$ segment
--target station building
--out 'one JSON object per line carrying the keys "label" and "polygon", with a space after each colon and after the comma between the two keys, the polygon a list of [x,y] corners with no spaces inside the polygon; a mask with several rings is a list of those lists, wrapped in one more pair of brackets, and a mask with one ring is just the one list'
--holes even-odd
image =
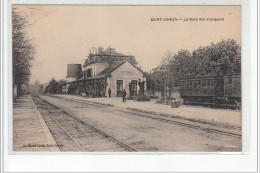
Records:
{"label": "station building", "polygon": [[[108,48],[106,51],[99,47],[98,49],[92,49],[82,68],[82,76],[75,77],[73,74],[74,79],[76,80],[71,81],[67,80],[66,87],[67,93],[72,94],[86,95],[88,97],[107,97],[109,88],[110,88],[112,97],[121,97],[124,89],[126,90],[128,97],[137,94],[140,89],[138,83],[139,82],[144,82],[146,85],[146,77],[142,70],[136,66],[137,63],[134,56],[121,54],[116,52],[114,48]],[[147,89],[145,84],[143,89]],[[67,70],[70,71],[70,69]],[[70,74],[70,72],[67,73]]]}

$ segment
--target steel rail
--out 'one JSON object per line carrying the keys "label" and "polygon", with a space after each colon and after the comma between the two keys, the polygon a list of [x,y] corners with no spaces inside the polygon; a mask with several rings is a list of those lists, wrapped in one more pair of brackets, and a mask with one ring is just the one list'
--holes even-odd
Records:
{"label": "steel rail", "polygon": [[[134,110],[128,111],[121,110],[119,109],[115,109],[118,111],[130,114],[137,116],[144,117],[152,119],[157,120],[174,124],[182,126],[184,126],[188,127],[202,130],[207,131],[218,133],[220,133],[224,135],[231,136],[241,137],[242,135],[235,133],[210,128],[205,128],[201,126],[177,121],[166,119],[158,117],[148,116],[150,115],[144,115],[144,114],[137,111],[132,111]],[[80,100],[69,98],[62,98],[63,100],[67,100],[82,103],[88,105],[95,106],[99,106],[94,104],[99,104],[97,103],[89,103],[82,100]],[[52,95],[51,97],[53,97]],[[58,98],[57,96],[56,98]],[[107,107],[109,107],[108,105]],[[147,114],[149,114],[148,112]],[[198,123],[197,121],[196,123]]]}
{"label": "steel rail", "polygon": [[191,128],[200,129],[206,131],[214,132],[216,133],[220,133],[225,135],[232,136],[241,137],[241,135],[239,134],[234,133],[220,130],[209,128],[205,128],[201,126],[191,124],[177,121],[161,118],[157,117],[153,117],[148,115],[140,114],[138,111],[138,114],[133,112],[120,110],[117,109],[118,111],[126,113],[129,113],[136,116],[146,117],[152,119],[158,120],[160,121],[167,122],[178,125],[183,126],[189,127]]}
{"label": "steel rail", "polygon": [[110,138],[118,144],[121,145],[121,146],[126,148],[131,151],[135,151],[137,152],[138,150],[129,145],[122,141],[109,134],[108,133],[101,130],[88,123],[83,120],[82,120],[79,118],[64,111],[67,114],[73,118],[77,120],[83,124],[88,126],[95,130],[97,132],[108,138]]}
{"label": "steel rail", "polygon": [[57,122],[57,121],[49,112],[45,107],[44,108],[40,102],[37,103],[40,104],[41,108],[43,108],[49,115],[62,129],[73,141],[74,142],[75,142],[80,149],[84,152],[85,151],[75,139],[65,130],[59,122]]}
{"label": "steel rail", "polygon": [[[121,146],[131,151],[139,152],[138,151],[138,150],[124,142],[114,137],[113,135],[109,134],[108,133],[101,130],[92,125],[81,119],[63,110],[62,110],[63,112],[69,116],[70,116],[81,123],[90,127],[95,131],[104,136],[107,138],[109,138]],[[56,106],[41,98],[40,99],[52,106],[58,109],[61,109]]]}

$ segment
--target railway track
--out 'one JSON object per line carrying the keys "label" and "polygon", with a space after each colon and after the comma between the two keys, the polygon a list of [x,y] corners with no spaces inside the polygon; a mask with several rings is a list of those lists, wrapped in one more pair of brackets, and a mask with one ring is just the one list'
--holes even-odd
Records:
{"label": "railway track", "polygon": [[[181,126],[189,127],[190,128],[197,129],[205,131],[209,133],[217,133],[219,134],[241,138],[241,129],[237,129],[231,126],[228,127],[230,128],[222,127],[224,126],[219,127],[215,125],[209,124],[204,123],[206,122],[197,122],[175,118],[162,116],[155,115],[148,113],[141,112],[136,110],[128,109],[121,109],[115,108],[115,110],[125,113],[125,114],[137,116],[151,119],[163,122],[165,122]],[[106,111],[109,106],[103,105],[105,104],[100,105],[92,102],[69,98],[64,98],[53,96],[56,98],[85,104],[89,106],[96,107],[97,107],[101,110]]]}
{"label": "railway track", "polygon": [[52,135],[61,151],[84,151],[82,152],[89,151],[117,151],[121,152],[128,151],[126,152],[132,151],[137,152],[137,150],[124,142],[105,132],[99,129],[85,121],[82,120],[62,110],[42,99],[38,97],[34,97],[33,99],[37,107],[48,127]]}
{"label": "railway track", "polygon": [[211,125],[199,124],[200,123],[189,122],[186,120],[175,120],[172,118],[160,117],[153,115],[148,115],[144,113],[141,113],[136,111],[132,111],[118,110],[119,111],[133,115],[142,117],[146,117],[147,118],[156,120],[173,124],[187,127],[191,128],[198,129],[212,133],[217,133],[229,136],[233,136],[241,138],[241,134],[222,130],[215,128],[211,127]]}

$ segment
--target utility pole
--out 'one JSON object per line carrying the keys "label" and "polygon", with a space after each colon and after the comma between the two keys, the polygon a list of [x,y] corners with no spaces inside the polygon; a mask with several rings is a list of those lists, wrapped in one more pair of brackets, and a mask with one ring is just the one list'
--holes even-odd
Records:
{"label": "utility pole", "polygon": [[165,103],[167,100],[167,72],[165,72],[165,82],[164,89],[164,93]]}

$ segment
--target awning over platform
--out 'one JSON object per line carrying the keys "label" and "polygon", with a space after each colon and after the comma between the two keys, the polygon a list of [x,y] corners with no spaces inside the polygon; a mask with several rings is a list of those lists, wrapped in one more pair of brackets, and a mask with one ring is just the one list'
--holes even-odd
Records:
{"label": "awning over platform", "polygon": [[85,79],[80,79],[73,81],[65,83],[67,84],[79,83],[86,82],[95,80],[106,79],[106,77],[104,76],[95,76],[97,77],[92,77]]}

